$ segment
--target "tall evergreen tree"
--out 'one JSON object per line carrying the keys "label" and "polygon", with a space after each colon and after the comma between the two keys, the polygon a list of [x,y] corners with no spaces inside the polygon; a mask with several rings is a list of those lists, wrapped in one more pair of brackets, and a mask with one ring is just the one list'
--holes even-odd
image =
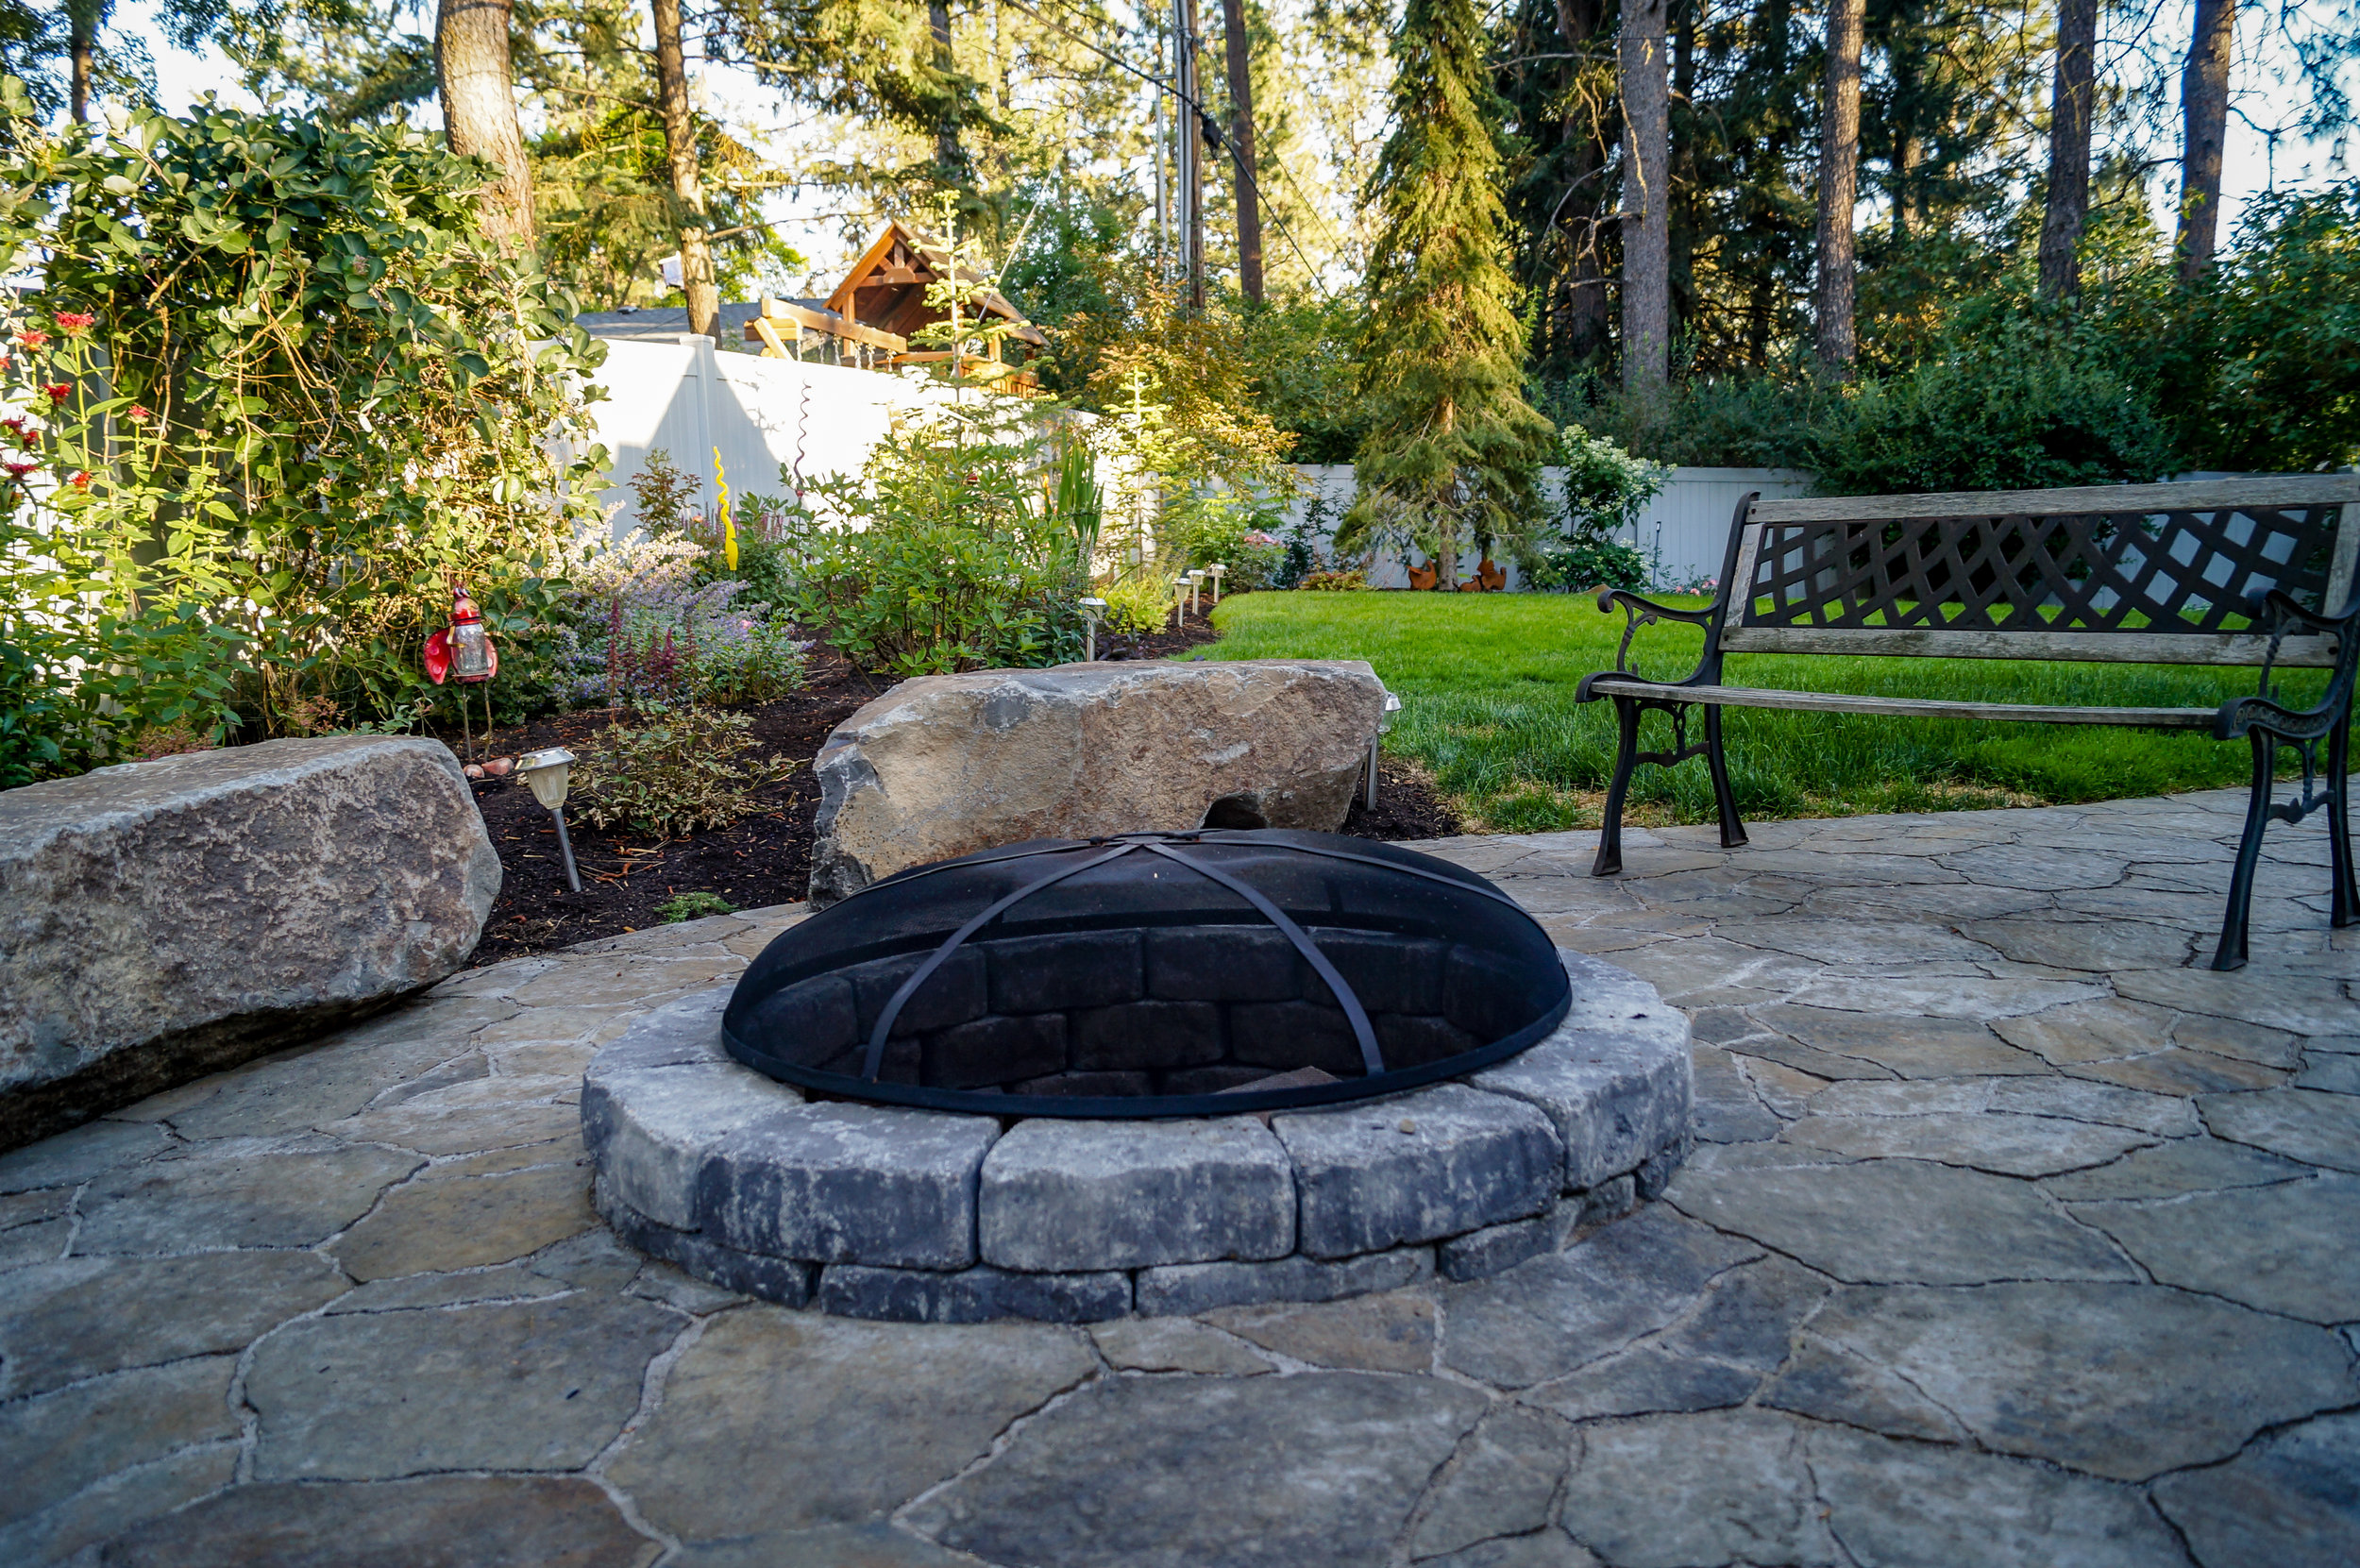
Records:
{"label": "tall evergreen tree", "polygon": [[1383,225],[1368,271],[1372,309],[1362,346],[1362,391],[1374,421],[1357,457],[1360,492],[1342,544],[1390,533],[1406,538],[1436,558],[1442,587],[1456,587],[1458,551],[1467,545],[1519,544],[1534,518],[1536,472],[1554,432],[1521,391],[1526,332],[1511,275],[1500,183],[1504,157],[1494,129],[1503,112],[1485,64],[1481,20],[1473,0],[1409,0],[1394,46],[1396,72],[1391,93],[1394,127],[1366,191]]}

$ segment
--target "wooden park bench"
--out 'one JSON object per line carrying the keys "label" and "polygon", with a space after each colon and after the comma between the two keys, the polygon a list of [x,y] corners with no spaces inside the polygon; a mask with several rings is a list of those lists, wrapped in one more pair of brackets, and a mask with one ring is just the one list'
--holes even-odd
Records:
{"label": "wooden park bench", "polygon": [[[1707,757],[1725,848],[1745,845],[1722,747],[1721,709],[1735,706],[1818,712],[2198,730],[2251,743],[2250,801],[2213,968],[2231,970],[2245,964],[2250,897],[2265,828],[2273,818],[2292,823],[2324,805],[2332,841],[2332,924],[2360,922],[2346,796],[2360,599],[2353,591],[2360,543],[2360,474],[2340,473],[2153,485],[1762,501],[1751,494],[1737,505],[1716,600],[1701,610],[1678,610],[1618,589],[1598,594],[1602,613],[1620,605],[1627,617],[1614,669],[1586,676],[1576,699],[1615,703],[1620,739],[1593,875],[1621,870],[1620,819],[1634,765]],[[2249,666],[2261,668],[2259,692],[2209,708],[2071,707],[1759,689],[1724,683],[1728,653],[1823,654]],[[1647,681],[1628,666],[1634,633],[1659,619],[1702,626],[1705,650],[1695,669],[1679,681]],[[2284,705],[2270,683],[2275,666],[2330,668],[2325,700],[2301,711]],[[2303,763],[2300,798],[2277,804],[2273,778],[2280,745],[2298,747]],[[1639,750],[1640,717],[1649,709],[1669,714],[1675,726],[1671,750]],[[1703,708],[1703,741],[1687,742],[1689,709]]]}

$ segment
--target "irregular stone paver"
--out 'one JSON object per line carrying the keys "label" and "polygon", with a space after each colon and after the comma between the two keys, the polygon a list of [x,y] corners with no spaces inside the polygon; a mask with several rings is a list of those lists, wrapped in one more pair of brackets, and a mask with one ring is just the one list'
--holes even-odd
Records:
{"label": "irregular stone paver", "polygon": [[475,1568],[484,1564],[534,1564],[553,1568],[645,1568],[663,1547],[633,1528],[598,1485],[581,1478],[451,1476],[389,1482],[303,1485],[277,1482],[237,1489],[120,1538],[108,1547],[107,1568],[240,1568],[265,1562],[276,1568]]}
{"label": "irregular stone paver", "polygon": [[159,1459],[179,1448],[237,1438],[239,1426],[227,1400],[236,1358],[211,1357],[111,1374],[0,1408],[0,1449],[9,1456],[8,1484],[0,1490],[0,1525],[16,1526],[112,1473]]}
{"label": "irregular stone paver", "polygon": [[[2352,1401],[2350,1349],[2326,1331],[2179,1290],[2138,1285],[2009,1283],[1956,1290],[1908,1287],[1847,1290],[1811,1321],[1803,1332],[1875,1368],[1888,1369],[1993,1450],[2049,1459],[2091,1474],[2132,1480],[2227,1457],[2263,1427]],[[1771,1402],[1806,1414],[1878,1428],[1880,1391],[1858,1402],[1841,1378],[1774,1391]]]}
{"label": "irregular stone paver", "polygon": [[2099,1168],[2069,1172],[2045,1181],[2042,1187],[2053,1196],[2069,1200],[2172,1197],[2193,1192],[2267,1186],[2310,1175],[2308,1167],[2235,1144],[2196,1137],[2136,1150],[2120,1159]]}
{"label": "irregular stone paver", "polygon": [[321,1307],[350,1289],[332,1265],[311,1252],[217,1253],[164,1258],[76,1257],[30,1268],[9,1277],[0,1299],[0,1392],[9,1397],[42,1392],[96,1374],[200,1356],[236,1353],[274,1325]]}
{"label": "irregular stone paver", "polygon": [[639,1405],[645,1368],[683,1330],[684,1319],[644,1302],[578,1294],[525,1303],[323,1317],[293,1325],[262,1341],[245,1382],[245,1400],[260,1414],[255,1473],[261,1479],[374,1479],[461,1469],[562,1471],[582,1468],[616,1436]]}
{"label": "irregular stone paver", "polygon": [[1239,1340],[1188,1319],[1150,1317],[1127,1319],[1092,1326],[1090,1331],[1101,1355],[1116,1369],[1147,1372],[1180,1372],[1205,1374],[1252,1375],[1272,1371],[1272,1363]]}
{"label": "irregular stone paver", "polygon": [[2040,1465],[1880,1438],[1838,1426],[1812,1429],[1804,1442],[1818,1496],[1829,1511],[1829,1530],[1862,1568],[1940,1565],[1944,1568],[2003,1568],[2031,1563],[2074,1564],[2076,1568],[2147,1568],[2183,1561],[2177,1541],[2136,1489],[2058,1473]]}
{"label": "irregular stone paver", "polygon": [[[1623,877],[1590,878],[1590,834],[1442,840],[1424,847],[1495,877],[1563,942],[1660,981],[1693,1012],[1696,1146],[1664,1205],[1596,1191],[1542,1219],[1542,1255],[1488,1281],[1444,1284],[1430,1244],[1384,1255],[1374,1298],[1255,1311],[1256,1262],[1152,1268],[1159,1303],[1205,1316],[1071,1326],[828,1324],[740,1299],[578,1224],[582,1068],[659,1003],[725,985],[799,910],[717,918],[477,969],[327,1039],[195,1082],[0,1161],[0,1562],[629,1563],[684,1568],[944,1568],[1135,1560],[1120,1531],[1151,1531],[1167,1560],[1286,1560],[1476,1568],[1839,1560],[1854,1567],[2164,1563],[2218,1568],[2352,1561],[2360,1330],[2360,1176],[2338,1169],[2360,1076],[2360,945],[2325,926],[2325,838],[2318,819],[2271,833],[2248,971],[2181,967],[2208,953],[2243,798],[2224,793],[2046,810],[1753,824],[1754,847],[1724,852],[1710,827],[1631,832]],[[2027,882],[2057,851],[2120,863],[2116,881],[2055,891],[1990,885],[1972,866]],[[278,1466],[307,1451],[355,1473],[497,1467],[391,1480],[288,1482]]]}
{"label": "irregular stone paver", "polygon": [[1750,1410],[1656,1417],[1583,1427],[1562,1509],[1566,1532],[1618,1568],[1689,1568],[1697,1564],[1745,1563],[1768,1568],[1820,1568],[1840,1562],[1827,1522],[1812,1497],[1799,1424],[1769,1412]]}
{"label": "irregular stone paver", "polygon": [[2048,1117],[1983,1112],[1900,1117],[1806,1117],[1787,1128],[1782,1136],[1788,1141],[1860,1157],[1910,1157],[2004,1175],[2040,1176],[2103,1164],[2154,1141],[2150,1137],[2121,1128]]}
{"label": "irregular stone paver", "polygon": [[1206,1315],[1205,1322],[1292,1359],[1335,1369],[1412,1373],[1429,1372],[1433,1364],[1435,1333],[1433,1302],[1399,1293],[1307,1306],[1279,1305],[1223,1308]]}
{"label": "irregular stone paver", "polygon": [[956,1473],[983,1454],[1010,1424],[1091,1374],[1097,1363],[1079,1331],[1009,1323],[964,1328],[858,1323],[758,1306],[732,1310],[714,1322],[670,1372],[664,1408],[611,1463],[606,1475],[634,1496],[644,1516],[681,1540],[694,1541],[869,1520]]}
{"label": "irregular stone paver", "polygon": [[2250,1093],[2204,1095],[2197,1104],[2209,1128],[2217,1137],[2257,1147],[2304,1162],[2348,1172],[2360,1172],[2360,1109],[2347,1096],[2291,1088]]}
{"label": "irregular stone paver", "polygon": [[2271,1435],[2227,1464],[2166,1477],[2154,1489],[2157,1502],[2187,1538],[2206,1568],[2344,1568],[2360,1560],[2360,1413],[2323,1417]]}
{"label": "irregular stone paver", "polygon": [[413,1181],[390,1192],[379,1207],[346,1233],[333,1249],[340,1264],[355,1280],[366,1281],[409,1273],[447,1271],[506,1261],[581,1232],[597,1222],[588,1200],[588,1169],[571,1162],[492,1175]]}
{"label": "irregular stone paver", "polygon": [[1920,1160],[1882,1159],[1853,1164],[1762,1170],[1744,1182],[1713,1182],[1683,1173],[1666,1195],[1673,1205],[1711,1224],[1747,1236],[1846,1281],[1969,1284],[2031,1275],[2058,1279],[2130,1279],[2134,1272],[2103,1239],[2052,1209],[2027,1184]]}
{"label": "irregular stone paver", "polygon": [[2111,1236],[2158,1280],[2319,1323],[2360,1321],[2360,1250],[2351,1243],[2360,1233],[2360,1179],[2336,1174],[2248,1189],[2199,1193],[2173,1201],[2089,1203],[2073,1206],[2076,1217]]}
{"label": "irregular stone paver", "polygon": [[1239,1568],[1297,1568],[1381,1562],[1430,1476],[1483,1411],[1482,1395],[1444,1382],[1353,1373],[1320,1373],[1292,1377],[1188,1381],[1124,1377],[1094,1384],[1026,1425],[1002,1454],[911,1509],[908,1522],[936,1541],[986,1559],[1047,1568],[1195,1568],[1216,1562]]}
{"label": "irregular stone paver", "polygon": [[1564,1422],[1537,1410],[1510,1406],[1492,1413],[1460,1444],[1447,1474],[1437,1485],[1411,1540],[1411,1556],[1420,1559],[1442,1556],[1496,1537],[1525,1535],[1546,1527],[1570,1453],[1573,1429]]}
{"label": "irregular stone paver", "polygon": [[84,1221],[75,1241],[78,1253],[166,1253],[215,1248],[307,1246],[329,1238],[371,1209],[382,1189],[423,1163],[414,1156],[377,1148],[337,1145],[313,1137],[290,1139],[228,1139],[107,1173],[89,1184],[78,1204]]}
{"label": "irregular stone paver", "polygon": [[1759,1249],[1651,1209],[1606,1229],[1563,1253],[1533,1260],[1492,1279],[1451,1289],[1441,1294],[1446,1324],[1444,1362],[1457,1371],[1509,1389],[1529,1387],[1621,1350],[1634,1340],[1667,1324],[1693,1307],[1713,1275],[1760,1256]]}

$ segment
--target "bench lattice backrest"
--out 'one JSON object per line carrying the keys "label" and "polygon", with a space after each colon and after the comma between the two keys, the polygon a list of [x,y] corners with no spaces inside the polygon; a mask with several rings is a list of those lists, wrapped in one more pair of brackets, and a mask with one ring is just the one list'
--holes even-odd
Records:
{"label": "bench lattice backrest", "polygon": [[[2258,480],[2023,492],[1764,501],[1754,504],[1731,537],[1728,582],[1752,590],[1735,594],[1718,642],[1722,651],[1873,653],[2242,665],[2262,663],[2267,649],[2245,596],[2278,587],[2311,608],[2338,612],[2352,597],[2360,541],[2360,475],[2335,474]],[[2279,664],[2330,664],[2334,651],[2321,637],[2287,638]]]}

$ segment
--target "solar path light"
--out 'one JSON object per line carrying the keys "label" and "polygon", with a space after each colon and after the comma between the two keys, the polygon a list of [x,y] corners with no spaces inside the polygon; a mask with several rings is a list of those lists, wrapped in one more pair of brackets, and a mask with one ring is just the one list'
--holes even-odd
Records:
{"label": "solar path light", "polygon": [[1210,578],[1212,586],[1212,602],[1217,606],[1220,601],[1222,578],[1228,569],[1223,563],[1216,562],[1210,564],[1205,568],[1206,575]]}
{"label": "solar path light", "polygon": [[1399,697],[1388,690],[1381,715],[1376,736],[1373,736],[1369,751],[1364,796],[1364,809],[1374,810],[1376,804],[1378,773],[1378,751],[1381,736],[1390,730],[1393,714],[1401,710],[1403,705]]}
{"label": "solar path light", "polygon": [[1079,599],[1078,604],[1086,623],[1086,661],[1096,662],[1095,648],[1096,631],[1107,608],[1107,601],[1102,598],[1086,597]]}
{"label": "solar path light", "polygon": [[1199,605],[1199,592],[1206,577],[1206,572],[1201,568],[1191,568],[1185,574],[1188,581],[1191,614],[1197,613]]}
{"label": "solar path light", "polygon": [[1172,581],[1175,591],[1173,616],[1173,628],[1175,632],[1184,628],[1187,606],[1186,601],[1190,583],[1186,574],[1176,576]]}
{"label": "solar path light", "polygon": [[568,789],[571,765],[577,760],[571,752],[560,747],[532,751],[517,759],[515,771],[529,784],[537,801],[551,811],[570,889],[578,893],[582,891],[563,811]]}

